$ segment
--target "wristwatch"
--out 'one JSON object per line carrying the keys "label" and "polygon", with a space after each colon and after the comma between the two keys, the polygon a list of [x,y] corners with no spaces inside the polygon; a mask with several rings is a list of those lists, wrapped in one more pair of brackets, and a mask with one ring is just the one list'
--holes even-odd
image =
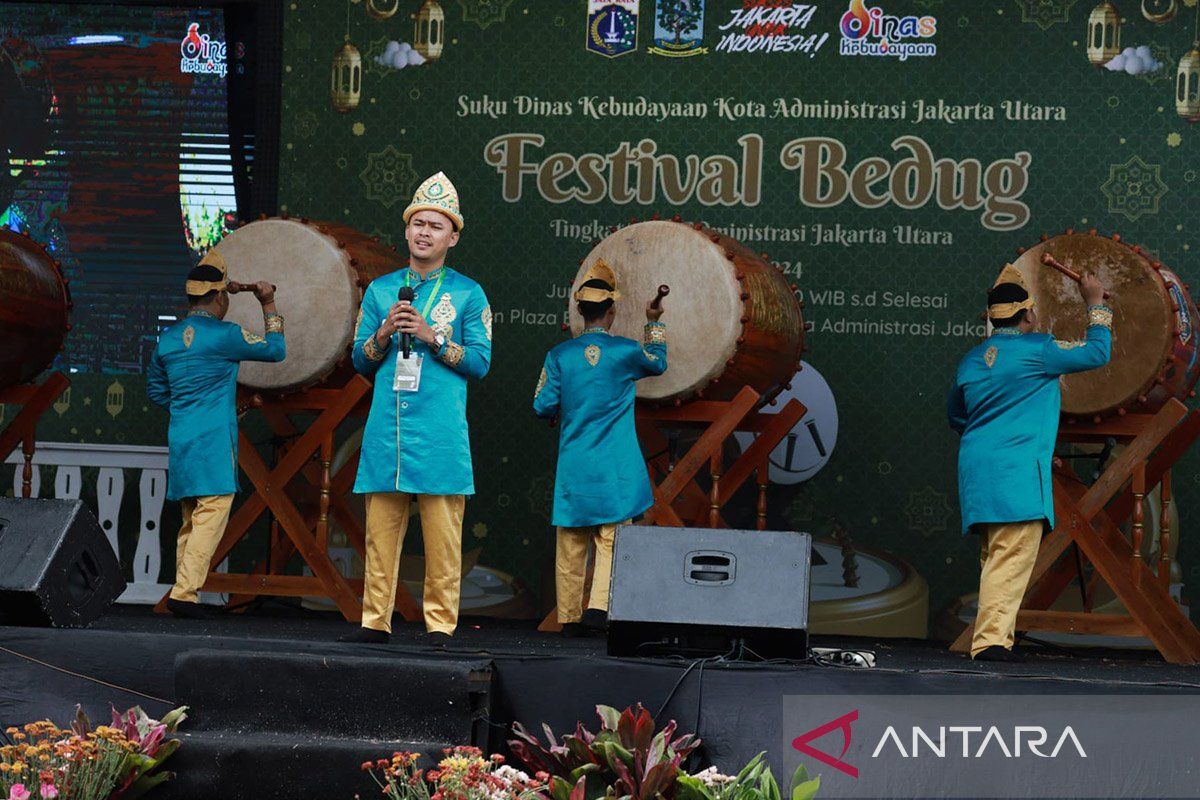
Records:
{"label": "wristwatch", "polygon": [[434,353],[436,354],[441,352],[446,343],[446,339],[443,334],[437,333],[434,338]]}

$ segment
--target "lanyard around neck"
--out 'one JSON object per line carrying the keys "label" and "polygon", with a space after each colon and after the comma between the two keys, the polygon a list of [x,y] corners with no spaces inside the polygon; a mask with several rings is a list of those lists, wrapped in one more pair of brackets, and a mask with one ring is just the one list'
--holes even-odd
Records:
{"label": "lanyard around neck", "polygon": [[[422,317],[428,319],[429,313],[432,306],[439,293],[444,278],[445,270],[444,266],[438,268],[439,272],[437,279],[431,294],[427,299],[424,309],[422,311]],[[411,279],[412,271],[411,266],[406,273],[406,278],[405,283],[406,287],[411,286]]]}

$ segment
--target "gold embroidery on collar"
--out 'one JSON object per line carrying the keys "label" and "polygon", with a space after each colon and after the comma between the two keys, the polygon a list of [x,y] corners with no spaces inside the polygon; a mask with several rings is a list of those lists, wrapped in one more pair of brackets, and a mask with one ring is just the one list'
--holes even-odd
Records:
{"label": "gold embroidery on collar", "polygon": [[584,352],[585,358],[591,367],[595,367],[599,362],[601,355],[601,348],[596,345],[589,345]]}
{"label": "gold embroidery on collar", "polygon": [[195,330],[193,326],[189,325],[183,330],[182,338],[185,348],[190,348],[194,340],[195,334]]}
{"label": "gold embroidery on collar", "polygon": [[989,369],[994,365],[999,350],[993,345],[988,348],[985,354],[984,359],[986,365]]}

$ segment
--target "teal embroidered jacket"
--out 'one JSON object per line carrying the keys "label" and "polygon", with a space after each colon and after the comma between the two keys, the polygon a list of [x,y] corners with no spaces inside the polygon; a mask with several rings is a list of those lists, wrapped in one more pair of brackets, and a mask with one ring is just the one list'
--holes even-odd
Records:
{"label": "teal embroidered jacket", "polygon": [[1001,329],[966,354],[958,368],[955,384],[948,398],[949,425],[961,435],[958,463],[958,482],[963,534],[978,524],[1043,520],[1052,528],[1054,523],[1051,465],[1061,407],[1060,375],[1100,368],[1110,360],[1112,311],[1105,307],[1091,307],[1086,341],[1062,342],[1047,334],[1021,334],[1014,329]]}
{"label": "teal embroidered jacket", "polygon": [[[467,379],[485,377],[490,367],[492,344],[492,313],[483,289],[475,281],[445,266],[424,278],[407,268],[379,277],[369,285],[364,296],[351,355],[357,371],[375,382],[354,489],[356,493],[392,492],[439,495],[472,495],[474,487],[467,415]],[[411,352],[424,358],[418,391],[395,391],[396,361],[400,351],[398,335],[393,335],[386,348],[378,349],[373,337],[406,282],[416,290],[413,306],[425,316],[428,323],[445,337],[446,343],[437,353],[414,337]]]}
{"label": "teal embroidered jacket", "polygon": [[667,367],[667,348],[664,325],[648,324],[645,345],[601,331],[587,332],[552,349],[546,357],[533,402],[534,413],[543,418],[561,417],[552,523],[564,527],[581,527],[619,522],[639,516],[653,505],[652,489],[635,428],[634,410],[636,381],[644,377],[663,374]]}
{"label": "teal embroidered jacket", "polygon": [[204,312],[194,312],[161,333],[147,370],[147,394],[152,401],[168,409],[170,414],[168,434],[169,466],[167,497],[172,500],[194,497],[232,494],[238,491],[237,467],[238,433],[236,406],[236,382],[240,361],[282,362],[286,353],[284,334],[280,331],[259,336],[234,323],[222,321]]}

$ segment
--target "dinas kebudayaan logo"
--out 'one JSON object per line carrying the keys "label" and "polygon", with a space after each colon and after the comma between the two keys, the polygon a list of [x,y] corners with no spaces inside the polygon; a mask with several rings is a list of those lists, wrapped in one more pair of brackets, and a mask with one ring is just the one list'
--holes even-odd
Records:
{"label": "dinas kebudayaan logo", "polygon": [[881,6],[867,7],[865,0],[851,0],[847,11],[842,15],[839,26],[842,37],[839,49],[840,54],[846,56],[862,56],[891,57],[903,61],[910,57],[931,57],[937,54],[937,45],[930,40],[937,34],[937,18],[930,15],[897,16],[886,14]]}

